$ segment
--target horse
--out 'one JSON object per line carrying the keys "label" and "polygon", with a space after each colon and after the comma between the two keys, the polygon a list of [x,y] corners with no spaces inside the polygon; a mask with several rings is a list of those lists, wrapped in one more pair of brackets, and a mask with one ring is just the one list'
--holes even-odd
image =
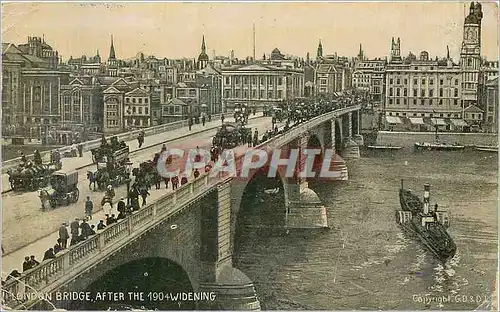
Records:
{"label": "horse", "polygon": [[91,171],[87,171],[87,180],[89,180],[89,188],[90,190],[92,185],[94,186],[93,190],[95,191],[97,186],[97,176],[96,178],[97,172],[95,173]]}

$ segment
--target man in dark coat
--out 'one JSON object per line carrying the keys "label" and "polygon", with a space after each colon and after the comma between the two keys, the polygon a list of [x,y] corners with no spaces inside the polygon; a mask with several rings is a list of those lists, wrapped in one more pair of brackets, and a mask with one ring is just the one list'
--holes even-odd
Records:
{"label": "man in dark coat", "polygon": [[81,235],[83,239],[87,239],[91,234],[92,236],[91,231],[92,233],[90,226],[86,221],[87,220],[82,220],[81,228],[82,232],[82,235]]}
{"label": "man in dark coat", "polygon": [[100,231],[98,230],[102,230],[107,226],[105,225],[103,220],[100,220],[97,226],[97,230]]}
{"label": "man in dark coat", "polygon": [[79,232],[80,226],[79,218],[76,218],[72,223],[71,221],[70,228],[72,239],[72,240],[77,237],[79,236]]}
{"label": "man in dark coat", "polygon": [[125,212],[126,208],[126,203],[125,205],[124,199],[125,198],[121,197],[117,205],[117,211],[120,212]]}
{"label": "man in dark coat", "polygon": [[56,254],[62,250],[63,249],[61,245],[61,241],[62,240],[58,239],[56,244],[55,244],[53,248],[54,254]]}
{"label": "man in dark coat", "polygon": [[23,272],[27,271],[27,270],[31,269],[30,259],[28,255],[27,257],[26,255],[25,260],[23,263]]}
{"label": "man in dark coat", "polygon": [[53,248],[49,248],[45,253],[42,261],[48,260],[50,259],[54,259],[55,257],[54,250]]}
{"label": "man in dark coat", "polygon": [[147,189],[148,188],[142,187],[140,191],[140,194],[143,200],[142,205],[142,207],[146,205],[146,200],[147,196],[151,195],[150,194]]}
{"label": "man in dark coat", "polygon": [[202,125],[205,126],[206,120],[205,115],[203,115],[202,118]]}
{"label": "man in dark coat", "polygon": [[67,247],[67,241],[69,238],[69,236],[66,223],[63,223],[59,229],[59,238],[61,243],[61,247],[62,249],[66,249]]}
{"label": "man in dark coat", "polygon": [[187,184],[188,182],[188,180],[186,176],[183,176],[181,179],[181,185]]}
{"label": "man in dark coat", "polygon": [[194,177],[195,179],[199,177],[200,173],[197,167],[194,171]]}
{"label": "man in dark coat", "polygon": [[29,262],[31,267],[32,268],[40,264],[37,260],[36,260],[34,255],[31,255],[30,258]]}
{"label": "man in dark coat", "polygon": [[93,204],[92,199],[91,201],[90,196],[87,196],[87,198],[85,202],[85,213],[88,219],[88,220],[92,220]]}

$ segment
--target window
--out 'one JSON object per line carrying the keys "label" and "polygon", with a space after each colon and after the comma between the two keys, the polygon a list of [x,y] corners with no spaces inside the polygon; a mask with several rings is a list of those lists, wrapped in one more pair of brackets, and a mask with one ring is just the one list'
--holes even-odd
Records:
{"label": "window", "polygon": [[256,98],[256,90],[252,90],[251,92],[251,96],[252,98]]}
{"label": "window", "polygon": [[257,84],[257,78],[256,77],[252,77],[252,84],[255,85]]}
{"label": "window", "polygon": [[235,98],[240,98],[240,90],[235,90]]}
{"label": "window", "polygon": [[278,85],[282,85],[283,81],[283,80],[280,76],[278,79]]}
{"label": "window", "polygon": [[265,84],[265,81],[263,77],[261,77],[260,80],[260,84],[263,85]]}
{"label": "window", "polygon": [[406,105],[407,105],[407,100],[405,97],[403,100],[403,104]]}
{"label": "window", "polygon": [[126,98],[125,101],[126,99],[126,103],[130,103],[130,98]]}
{"label": "window", "polygon": [[434,117],[434,115],[435,114],[431,113],[430,112],[429,117]]}
{"label": "window", "polygon": [[475,114],[473,112],[471,115],[472,119],[476,118],[475,117]]}
{"label": "window", "polygon": [[455,79],[455,85],[457,86],[459,84],[459,80],[457,79]]}
{"label": "window", "polygon": [[417,105],[417,99],[414,99],[413,101],[413,105]]}
{"label": "window", "polygon": [[[430,85],[433,85],[434,84],[434,80],[432,79],[429,80]],[[432,67],[431,68],[432,70]]]}
{"label": "window", "polygon": [[444,113],[443,115],[441,112],[440,117],[444,117]]}
{"label": "window", "polygon": [[244,90],[243,93],[243,98],[246,98],[244,99],[248,98],[248,90]]}
{"label": "window", "polygon": [[235,84],[239,84],[239,76],[235,76],[234,78],[235,82]]}
{"label": "window", "polygon": [[454,91],[454,97],[458,97],[459,96],[458,93],[458,88],[455,88]]}
{"label": "window", "polygon": [[132,103],[136,103],[136,98],[132,98]]}
{"label": "window", "polygon": [[278,90],[278,98],[281,99],[282,99],[282,90]]}
{"label": "window", "polygon": [[421,81],[421,84],[424,85],[426,84],[426,81],[424,77]]}
{"label": "window", "polygon": [[443,90],[441,87],[439,90],[439,96],[442,97],[443,97]]}
{"label": "window", "polygon": [[400,100],[398,97],[396,100],[396,105],[399,105],[400,104]]}
{"label": "window", "polygon": [[139,98],[138,101],[139,104],[142,104],[142,98]]}
{"label": "window", "polygon": [[441,99],[440,98],[438,104],[441,105],[443,104],[443,100]]}
{"label": "window", "polygon": [[148,102],[148,98],[145,98],[144,101],[145,104],[148,104],[149,100]]}
{"label": "window", "polygon": [[418,83],[417,79],[415,78],[413,81],[413,85],[417,85]]}
{"label": "window", "polygon": [[421,89],[421,97],[425,97],[425,89]]}
{"label": "window", "polygon": [[440,79],[440,80],[439,84],[442,85],[443,85],[443,79]]}
{"label": "window", "polygon": [[413,96],[416,97],[417,97],[418,92],[417,89],[413,89]]}
{"label": "window", "polygon": [[260,90],[260,93],[259,98],[264,98],[265,96],[264,90]]}
{"label": "window", "polygon": [[389,91],[389,96],[393,96],[393,88],[390,88]]}
{"label": "window", "polygon": [[422,106],[423,104],[424,106],[424,100],[422,99],[420,101]]}
{"label": "window", "polygon": [[389,99],[389,105],[392,105],[393,103],[393,99],[391,99],[393,98]]}
{"label": "window", "polygon": [[413,113],[413,116],[417,116],[417,113]]}
{"label": "window", "polygon": [[404,84],[407,85],[408,83],[408,79],[405,78],[404,80]]}
{"label": "window", "polygon": [[133,107],[132,111],[135,115],[136,111],[136,107]]}
{"label": "window", "polygon": [[243,84],[247,85],[248,83],[248,77],[244,77],[243,80]]}
{"label": "window", "polygon": [[149,110],[146,106],[145,111],[145,115],[149,115]]}
{"label": "window", "polygon": [[180,106],[176,105],[174,107],[174,111],[175,113],[179,113],[180,111]]}
{"label": "window", "polygon": [[421,117],[425,117],[425,113],[421,113]]}
{"label": "window", "polygon": [[433,95],[434,97],[433,92],[435,90],[431,89],[429,91],[429,97],[433,97]]}
{"label": "window", "polygon": [[456,99],[454,99],[454,104],[455,106],[458,105],[458,100]]}
{"label": "window", "polygon": [[142,107],[139,107],[138,110],[138,114],[142,114]]}
{"label": "window", "polygon": [[430,99],[429,101],[429,105],[433,105],[433,99]]}
{"label": "window", "polygon": [[398,86],[400,83],[400,79],[398,77],[397,82]]}
{"label": "window", "polygon": [[268,91],[268,98],[273,98],[273,91]]}
{"label": "window", "polygon": [[231,78],[227,77],[225,79],[225,84],[228,85],[230,84],[230,79]]}
{"label": "window", "polygon": [[225,98],[230,98],[231,96],[231,90],[225,90]]}
{"label": "window", "polygon": [[406,98],[407,94],[407,90],[408,89],[404,88],[403,93],[403,94]]}
{"label": "window", "polygon": [[273,85],[273,81],[274,79],[273,78],[275,77],[270,76],[272,77],[268,77],[268,83],[269,85]]}
{"label": "window", "polygon": [[397,116],[399,116],[399,113],[397,112],[394,114]]}

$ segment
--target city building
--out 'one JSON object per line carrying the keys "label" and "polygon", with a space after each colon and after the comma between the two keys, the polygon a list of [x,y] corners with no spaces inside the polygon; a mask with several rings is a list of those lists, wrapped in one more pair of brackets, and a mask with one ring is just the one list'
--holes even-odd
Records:
{"label": "city building", "polygon": [[125,123],[125,94],[135,89],[139,86],[138,82],[134,80],[127,81],[125,78],[117,77],[97,77],[97,82],[103,90],[103,133],[118,133],[134,127],[129,123],[130,119],[127,119],[127,127]]}
{"label": "city building", "polygon": [[463,110],[461,101],[462,71],[459,65],[453,63],[448,51],[447,59],[430,59],[427,51],[422,51],[418,59],[411,54],[404,60],[401,56],[401,42],[399,37],[396,41],[392,39],[390,60],[386,67],[384,101],[384,109],[387,123],[391,128],[395,125],[405,124],[414,129],[431,130],[436,128],[444,130],[451,130],[457,127],[465,126],[463,119]]}
{"label": "city building", "polygon": [[189,104],[179,99],[175,98],[169,100],[165,103],[161,105],[161,113],[162,123],[168,123],[188,119],[190,115],[189,112]]}
{"label": "city building", "polygon": [[208,65],[209,59],[208,55],[206,54],[206,50],[205,39],[203,35],[202,41],[201,52],[198,58],[197,65],[197,69],[199,70],[203,69]]}
{"label": "city building", "polygon": [[124,123],[125,128],[130,130],[148,127],[151,126],[151,110],[150,112],[151,104],[151,92],[142,88],[138,87],[131,91],[124,93],[124,103],[125,105],[123,113]]}
{"label": "city building", "polygon": [[196,72],[196,84],[200,89],[200,99],[199,99],[201,114],[212,114],[210,115],[218,114],[222,112],[222,79],[221,72],[215,68],[210,62],[209,64],[202,69]]}
{"label": "city building", "polygon": [[95,79],[89,76],[79,76],[71,78],[73,79],[66,85],[61,85],[60,97],[61,107],[61,119],[60,123],[63,125],[76,124],[80,125],[91,131],[99,132],[102,131],[103,115],[102,91],[100,85],[95,84]]}
{"label": "city building", "polygon": [[284,101],[291,100],[304,97],[304,70],[301,68],[294,68],[291,66],[276,66],[265,64],[253,64],[249,65],[239,65],[227,67],[221,69],[222,76],[223,102],[223,112],[233,112],[236,104],[247,104],[249,108],[261,111],[266,107],[272,106]]}
{"label": "city building", "polygon": [[385,74],[386,60],[377,58],[372,60],[365,59],[362,50],[360,50],[360,55],[358,56],[358,60],[355,64],[352,76],[352,86],[356,89],[367,93],[369,97],[369,101],[372,107],[381,107],[383,102],[384,82]]}
{"label": "city building", "polygon": [[46,43],[44,38],[36,37],[28,37],[28,43],[18,45],[19,50],[29,58],[29,56],[35,57],[43,60],[46,64],[46,68],[51,69],[58,69],[59,59],[58,51],[55,51],[51,46]]}
{"label": "city building", "polygon": [[96,55],[92,57],[87,57],[84,55],[79,58],[73,58],[71,55],[69,60],[67,61],[67,65],[69,66],[71,71],[83,75],[89,75],[93,76],[101,74],[103,70],[101,62],[101,58],[98,50]]}
{"label": "city building", "polygon": [[499,112],[498,114],[499,106],[499,84],[498,77],[490,80],[486,83],[485,94],[485,99],[484,112],[485,110],[484,130],[488,132],[494,133],[498,133],[498,126]]}

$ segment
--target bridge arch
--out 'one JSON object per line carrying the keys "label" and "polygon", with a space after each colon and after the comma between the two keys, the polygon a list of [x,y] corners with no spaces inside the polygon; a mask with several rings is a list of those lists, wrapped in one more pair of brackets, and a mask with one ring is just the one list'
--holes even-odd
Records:
{"label": "bridge arch", "polygon": [[[120,310],[134,308],[142,308],[164,310],[191,310],[196,309],[194,301],[167,299],[164,294],[172,294],[192,292],[196,290],[193,282],[187,271],[178,263],[168,258],[164,257],[145,256],[141,258],[137,258],[121,263],[102,272],[99,276],[94,278],[92,283],[87,286],[83,291],[91,293],[93,297],[102,292],[124,293],[124,297],[117,301],[111,300],[78,301],[72,303],[81,305],[78,307],[71,307],[87,310],[107,310],[108,308]],[[128,292],[137,293],[143,293],[143,298],[135,297],[129,297]],[[126,254],[120,256],[126,257]]]}
{"label": "bridge arch", "polygon": [[233,234],[233,244],[234,248],[233,255],[237,253],[240,244],[245,242],[242,236],[248,228],[257,228],[264,229],[285,226],[286,216],[286,203],[288,199],[287,188],[287,180],[283,171],[284,167],[280,166],[277,170],[275,177],[268,177],[269,165],[256,170],[254,170],[251,175],[239,188],[242,192],[239,195],[238,205],[234,207],[233,214],[235,217]]}
{"label": "bridge arch", "polygon": [[309,135],[307,143],[307,148],[310,149],[320,149],[322,152],[318,155],[316,155],[314,160],[313,165],[312,171],[315,172],[317,177],[321,169],[324,155],[325,151],[324,146],[321,141],[317,134],[313,133]]}

